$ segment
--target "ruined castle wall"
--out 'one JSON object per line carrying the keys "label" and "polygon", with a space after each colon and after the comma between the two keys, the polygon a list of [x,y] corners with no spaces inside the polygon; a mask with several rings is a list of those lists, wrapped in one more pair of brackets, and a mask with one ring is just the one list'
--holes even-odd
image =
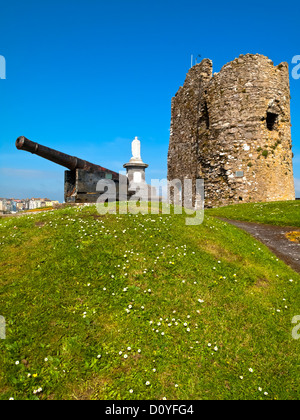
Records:
{"label": "ruined castle wall", "polygon": [[207,207],[239,202],[273,201],[295,199],[292,163],[290,120],[290,99],[288,66],[285,62],[276,67],[266,56],[246,54],[225,65],[218,74],[211,75],[212,64],[208,59],[193,67],[188,73],[185,84],[179,90],[172,101],[171,132],[168,159],[168,179],[203,178],[205,182],[205,199]]}
{"label": "ruined castle wall", "polygon": [[183,180],[184,178],[195,179],[198,169],[198,144],[199,136],[198,132],[199,118],[199,113],[201,113],[201,100],[208,83],[211,79],[212,75],[212,64],[210,60],[203,60],[201,63],[191,68],[182,88],[181,86],[172,101],[171,117],[170,140],[170,144],[168,156],[168,175],[170,180],[178,179]]}

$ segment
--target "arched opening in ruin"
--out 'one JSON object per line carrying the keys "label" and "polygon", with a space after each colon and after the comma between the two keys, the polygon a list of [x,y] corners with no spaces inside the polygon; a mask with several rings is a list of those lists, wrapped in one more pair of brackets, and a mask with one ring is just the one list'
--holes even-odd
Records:
{"label": "arched opening in ruin", "polygon": [[278,114],[271,112],[267,112],[266,122],[267,128],[269,131],[273,131],[276,127],[276,126],[278,119]]}

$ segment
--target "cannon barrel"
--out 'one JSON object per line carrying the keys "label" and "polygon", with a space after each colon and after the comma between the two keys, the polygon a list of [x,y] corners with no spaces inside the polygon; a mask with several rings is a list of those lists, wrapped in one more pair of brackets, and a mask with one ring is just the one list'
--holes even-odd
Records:
{"label": "cannon barrel", "polygon": [[101,171],[105,171],[110,173],[115,176],[118,176],[118,174],[114,172],[100,166],[67,154],[58,151],[39,144],[32,141],[21,135],[16,141],[16,145],[17,149],[26,151],[37,155],[55,163],[71,170],[81,169],[94,172]]}

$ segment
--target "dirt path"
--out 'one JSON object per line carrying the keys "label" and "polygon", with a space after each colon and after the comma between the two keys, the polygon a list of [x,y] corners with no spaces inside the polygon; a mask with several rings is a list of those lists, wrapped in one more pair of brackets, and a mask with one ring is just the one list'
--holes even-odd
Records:
{"label": "dirt path", "polygon": [[244,230],[266,245],[275,255],[300,274],[300,244],[291,241],[286,238],[285,234],[292,231],[300,232],[300,228],[290,227],[284,227],[240,221],[234,220],[230,220],[223,218],[218,218],[224,221]]}

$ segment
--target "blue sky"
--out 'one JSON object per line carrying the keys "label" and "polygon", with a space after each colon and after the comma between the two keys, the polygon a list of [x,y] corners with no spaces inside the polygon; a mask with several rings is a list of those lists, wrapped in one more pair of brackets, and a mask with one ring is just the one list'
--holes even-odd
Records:
{"label": "blue sky", "polygon": [[[215,73],[225,64],[241,54],[258,53],[268,56],[276,65],[283,61],[288,62],[292,72],[292,57],[300,55],[299,32],[299,4],[295,2],[267,1],[238,2],[181,0],[84,0],[21,1],[11,0],[1,4],[0,27],[0,54],[6,59],[6,80],[0,80],[0,196],[25,198],[35,196],[46,196],[63,201],[63,168],[36,156],[15,149],[15,139],[21,135],[48,146],[117,171],[131,158],[130,144],[136,135],[141,140],[142,158],[148,165],[147,178],[166,178],[171,106],[171,98],[183,83],[190,66],[191,54],[212,59]],[[296,80],[290,77],[294,169],[297,193],[300,198],[300,79]]]}

